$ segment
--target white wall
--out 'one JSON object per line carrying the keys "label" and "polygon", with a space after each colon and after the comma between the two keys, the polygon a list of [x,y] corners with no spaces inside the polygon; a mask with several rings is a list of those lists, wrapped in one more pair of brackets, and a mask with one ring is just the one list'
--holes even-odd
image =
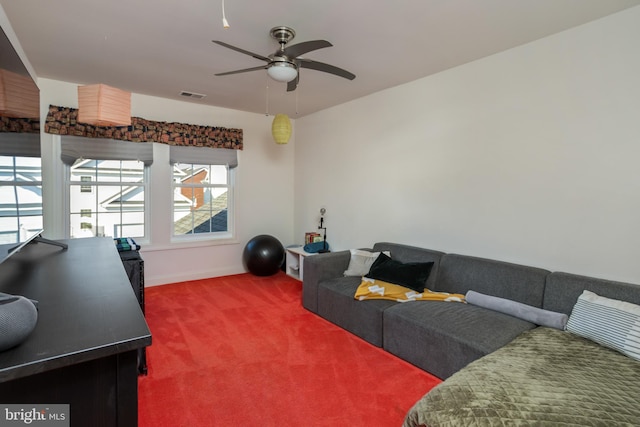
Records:
{"label": "white wall", "polygon": [[[145,263],[145,280],[147,285],[152,285],[241,273],[245,271],[242,261],[242,252],[247,241],[257,234],[270,234],[277,237],[285,246],[293,242],[293,145],[276,145],[271,138],[271,124],[273,117],[141,95],[132,93],[132,115],[152,120],[244,129],[244,148],[239,154],[239,165],[236,171],[235,207],[236,211],[235,224],[237,240],[221,244],[202,242],[187,244],[170,242],[171,224],[171,192],[166,190],[171,184],[168,145],[154,144],[154,163],[151,168],[152,190],[149,196],[150,210],[151,241],[144,243],[142,252]],[[45,218],[45,228],[49,236],[55,238],[62,237],[63,223],[66,219],[62,217],[63,203],[57,188],[62,185],[63,168],[59,158],[59,146],[58,137],[42,133]],[[39,78],[38,82],[41,92],[41,110],[44,116],[50,104],[77,108],[77,84]]]}
{"label": "white wall", "polygon": [[640,6],[526,45],[296,120],[295,164],[295,240],[301,244],[304,232],[317,227],[319,207],[326,206],[329,241],[335,249],[370,246],[377,241],[394,241],[451,252],[487,257],[586,275],[640,283],[640,79]]}

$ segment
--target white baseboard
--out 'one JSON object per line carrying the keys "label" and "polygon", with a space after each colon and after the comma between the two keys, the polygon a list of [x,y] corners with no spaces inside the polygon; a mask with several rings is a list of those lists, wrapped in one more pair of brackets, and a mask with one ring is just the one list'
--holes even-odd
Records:
{"label": "white baseboard", "polygon": [[175,274],[154,276],[145,270],[145,287],[155,286],[180,282],[210,278],[244,273],[248,272],[239,266],[229,266],[229,267],[200,271],[180,271]]}

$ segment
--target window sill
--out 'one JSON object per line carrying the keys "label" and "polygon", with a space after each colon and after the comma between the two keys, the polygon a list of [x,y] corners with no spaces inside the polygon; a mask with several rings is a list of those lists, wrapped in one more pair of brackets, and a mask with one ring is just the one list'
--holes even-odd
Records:
{"label": "window sill", "polygon": [[185,249],[204,247],[228,245],[234,245],[239,243],[237,239],[232,237],[224,238],[209,238],[181,238],[173,240],[170,244],[158,245],[151,245],[143,246],[142,251],[144,252],[167,251]]}

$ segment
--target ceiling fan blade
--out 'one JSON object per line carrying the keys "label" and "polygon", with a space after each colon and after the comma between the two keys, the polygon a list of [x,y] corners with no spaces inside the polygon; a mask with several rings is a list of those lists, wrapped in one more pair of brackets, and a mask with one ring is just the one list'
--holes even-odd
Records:
{"label": "ceiling fan blade", "polygon": [[299,67],[305,68],[312,69],[332,74],[351,80],[353,80],[356,76],[348,71],[332,65],[320,62],[304,59],[299,58]]}
{"label": "ceiling fan blade", "polygon": [[236,74],[254,71],[262,70],[267,68],[269,66],[265,65],[263,66],[253,67],[249,68],[226,72],[215,74],[215,76],[222,76]]}
{"label": "ceiling fan blade", "polygon": [[331,43],[325,40],[314,40],[296,44],[288,47],[284,49],[283,53],[287,56],[292,59],[309,52],[323,48],[334,46]]}
{"label": "ceiling fan blade", "polygon": [[212,42],[227,48],[253,57],[257,59],[268,62],[272,61],[270,59],[264,56],[236,47],[221,41],[216,40],[212,40]]}
{"label": "ceiling fan blade", "polygon": [[300,75],[299,71],[296,77],[296,78],[289,82],[288,81],[287,88],[287,92],[294,91],[295,91],[298,85],[300,76]]}

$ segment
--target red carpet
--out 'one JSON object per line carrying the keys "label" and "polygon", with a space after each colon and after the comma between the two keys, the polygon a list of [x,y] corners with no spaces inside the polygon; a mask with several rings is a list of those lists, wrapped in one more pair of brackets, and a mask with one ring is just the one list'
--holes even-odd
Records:
{"label": "red carpet", "polygon": [[215,426],[400,426],[408,409],[440,380],[364,341],[301,307],[301,283],[280,273],[266,278],[246,274],[153,287],[146,289],[146,317],[153,336],[153,345],[147,349],[149,375],[139,380],[139,425],[144,427]]}

